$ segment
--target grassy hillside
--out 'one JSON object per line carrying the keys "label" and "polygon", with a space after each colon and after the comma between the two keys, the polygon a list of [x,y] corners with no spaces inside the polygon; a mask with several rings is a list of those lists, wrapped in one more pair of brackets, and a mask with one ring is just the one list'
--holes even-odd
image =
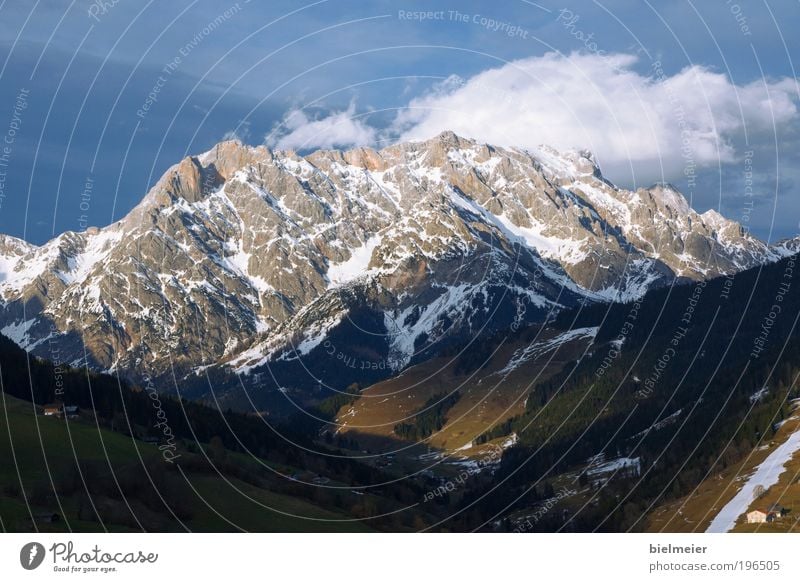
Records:
{"label": "grassy hillside", "polygon": [[[95,425],[89,417],[70,421],[41,415],[33,404],[5,395],[0,416],[0,457],[5,460],[0,466],[0,517],[4,531],[127,531],[150,530],[235,531],[241,529],[251,531],[369,531],[368,523],[350,520],[345,514],[323,509],[314,503],[273,491],[277,483],[226,451],[227,459],[215,465],[224,473],[220,476],[201,454],[184,452],[179,466],[165,463],[157,447]],[[58,513],[60,520],[52,524],[44,518]],[[298,472],[287,467],[275,470]]]}
{"label": "grassy hillside", "polygon": [[[303,433],[305,427],[268,425],[262,418],[220,410],[120,382],[115,378],[51,364],[30,356],[0,335],[0,459],[0,526],[6,531],[142,531],[361,531],[373,529],[403,531],[432,522],[435,518],[415,508],[425,482],[392,482],[381,470],[339,454],[314,441],[315,432]],[[81,407],[78,418],[44,417],[42,407],[56,400]]]}
{"label": "grassy hillside", "polygon": [[[396,442],[404,433],[397,427],[414,426],[414,435],[423,435],[427,445],[448,452],[460,450],[466,455],[479,454],[481,449],[477,442],[486,432],[525,411],[525,402],[533,386],[549,378],[585,352],[590,343],[588,337],[579,337],[570,341],[558,342],[560,331],[536,326],[523,333],[495,339],[492,343],[455,351],[451,357],[437,358],[409,368],[397,377],[376,384],[360,392],[358,397],[339,410],[336,420],[345,425],[339,432],[343,436],[361,441],[370,436],[385,436],[387,447],[397,448],[405,444]],[[440,426],[434,430],[423,430],[415,425],[437,412],[437,407],[441,413]],[[515,367],[507,365],[517,356],[521,360],[524,349],[530,354],[524,366]]]}

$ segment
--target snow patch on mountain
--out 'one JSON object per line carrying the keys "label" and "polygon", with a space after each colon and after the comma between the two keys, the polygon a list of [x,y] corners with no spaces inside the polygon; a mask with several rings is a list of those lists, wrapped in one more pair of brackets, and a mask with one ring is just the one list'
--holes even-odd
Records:
{"label": "snow patch on mountain", "polygon": [[329,282],[329,287],[334,287],[347,283],[367,274],[370,262],[373,252],[382,242],[382,236],[376,235],[369,238],[363,245],[352,250],[350,258],[340,263],[333,263],[329,265],[327,275]]}
{"label": "snow patch on mountain", "polygon": [[[416,353],[416,344],[419,339],[423,339],[426,344],[436,340],[437,336],[437,325],[441,324],[443,316],[449,316],[456,320],[464,315],[464,306],[469,304],[470,297],[476,290],[473,286],[466,284],[444,287],[440,296],[429,304],[425,306],[413,305],[399,312],[384,312],[384,321],[389,341],[389,352],[388,363],[392,369],[399,370],[405,367]],[[413,319],[413,323],[405,323]]]}
{"label": "snow patch on mountain", "polygon": [[0,329],[1,333],[25,349],[29,348],[31,344],[28,337],[28,331],[35,322],[34,318],[30,320],[13,323],[6,325]]}
{"label": "snow patch on mountain", "polygon": [[117,228],[105,229],[87,237],[84,249],[73,256],[67,258],[68,270],[56,272],[66,285],[84,283],[92,270],[98,265],[112,252],[123,236],[123,232]]}
{"label": "snow patch on mountain", "polygon": [[516,350],[512,357],[504,368],[495,373],[502,376],[507,375],[516,369],[522,364],[554,350],[563,345],[572,341],[583,339],[589,339],[594,340],[599,330],[599,327],[586,327],[582,328],[576,328],[562,333],[550,339],[535,342],[524,348]]}

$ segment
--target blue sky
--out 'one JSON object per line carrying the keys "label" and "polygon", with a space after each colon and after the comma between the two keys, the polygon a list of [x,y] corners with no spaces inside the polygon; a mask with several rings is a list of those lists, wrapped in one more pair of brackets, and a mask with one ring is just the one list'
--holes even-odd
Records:
{"label": "blue sky", "polygon": [[420,138],[447,128],[484,140],[526,147],[542,143],[593,150],[609,178],[631,188],[664,179],[681,186],[699,211],[713,208],[748,225],[757,236],[774,240],[798,234],[800,218],[800,122],[795,55],[800,55],[800,4],[796,1],[594,1],[415,2],[332,0],[312,3],[180,0],[148,2],[124,0],[16,2],[5,1],[0,9],[0,133],[12,140],[0,178],[0,231],[40,243],[63,231],[107,224],[129,212],[168,166],[233,134],[248,143],[300,148],[384,144],[400,139]]}

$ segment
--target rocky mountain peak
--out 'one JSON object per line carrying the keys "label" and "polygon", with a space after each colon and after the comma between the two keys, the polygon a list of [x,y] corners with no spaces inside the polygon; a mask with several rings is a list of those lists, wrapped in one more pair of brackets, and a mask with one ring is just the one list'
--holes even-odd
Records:
{"label": "rocky mountain peak", "polygon": [[654,204],[661,210],[671,212],[674,216],[685,215],[692,213],[689,203],[677,187],[667,182],[663,182],[654,184],[642,192],[644,198]]}
{"label": "rocky mountain peak", "polygon": [[254,147],[246,145],[238,140],[229,140],[221,142],[205,153],[197,156],[198,162],[205,168],[212,166],[223,180],[228,180],[238,171],[246,167],[270,162],[274,159],[272,151],[264,145]]}

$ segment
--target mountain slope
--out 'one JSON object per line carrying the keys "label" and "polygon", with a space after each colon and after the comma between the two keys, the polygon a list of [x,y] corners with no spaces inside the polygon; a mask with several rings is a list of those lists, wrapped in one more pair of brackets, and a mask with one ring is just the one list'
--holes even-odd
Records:
{"label": "mountain slope", "polygon": [[[552,326],[563,330],[599,326],[590,350],[561,371],[531,386],[525,412],[487,432],[478,442],[515,435],[515,446],[506,450],[495,481],[503,485],[486,497],[482,511],[488,520],[505,516],[513,525],[524,515],[534,515],[544,498],[537,498],[533,488],[544,484],[573,491],[556,511],[534,524],[538,531],[564,529],[618,531],[643,528],[653,517],[650,512],[660,504],[673,510],[668,524],[659,511],[659,526],[667,531],[682,530],[686,524],[677,512],[701,482],[728,479],[718,490],[736,490],[740,473],[728,470],[769,445],[784,422],[795,414],[793,403],[800,395],[800,336],[798,332],[800,298],[793,281],[797,255],[773,264],[707,282],[651,291],[640,301],[564,312]],[[703,507],[703,516],[712,517],[721,506],[718,498]],[[532,375],[537,372],[535,359],[521,367]]]}

